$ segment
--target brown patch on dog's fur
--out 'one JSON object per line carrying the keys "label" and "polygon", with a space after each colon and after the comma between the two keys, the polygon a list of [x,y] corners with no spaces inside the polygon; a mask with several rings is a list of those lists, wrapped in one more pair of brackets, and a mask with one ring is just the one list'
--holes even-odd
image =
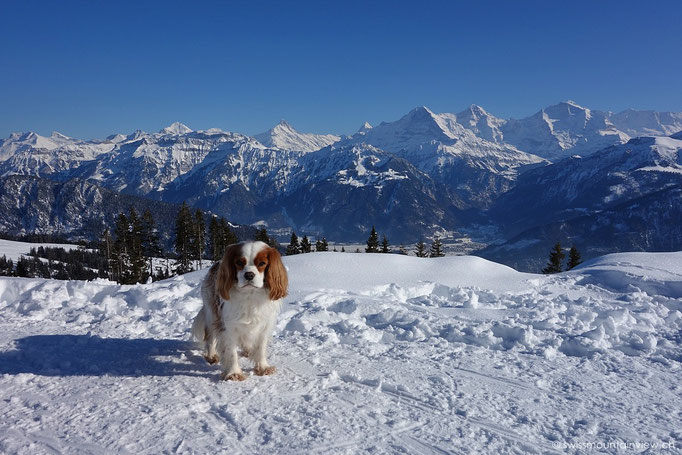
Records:
{"label": "brown patch on dog's fur", "polygon": [[243,381],[247,378],[245,374],[243,373],[236,373],[226,374],[225,373],[221,374],[221,380],[236,381]]}
{"label": "brown patch on dog's fur", "polygon": [[205,360],[210,364],[212,365],[218,363],[219,361],[219,359],[218,355],[208,356],[209,355],[204,355]]}
{"label": "brown patch on dog's fur", "polygon": [[[280,254],[275,248],[267,248],[258,254],[257,258],[262,254],[267,254],[267,265],[263,268],[267,268],[265,279],[265,283],[269,290],[269,298],[272,300],[278,300],[286,296],[288,291],[288,279],[286,270],[282,262]],[[258,264],[258,259],[255,263]]]}
{"label": "brown patch on dog's fur", "polygon": [[241,257],[241,252],[242,244],[235,244],[228,247],[222,259],[219,263],[216,280],[216,293],[225,300],[229,300],[230,296],[229,292],[232,287],[237,281],[237,275],[238,267],[237,260],[240,261],[239,269],[243,268],[246,262],[245,258]]}
{"label": "brown patch on dog's fur", "polygon": [[266,368],[258,368],[254,369],[254,373],[259,376],[270,375],[274,374],[276,371],[276,367],[272,366],[270,366]]}

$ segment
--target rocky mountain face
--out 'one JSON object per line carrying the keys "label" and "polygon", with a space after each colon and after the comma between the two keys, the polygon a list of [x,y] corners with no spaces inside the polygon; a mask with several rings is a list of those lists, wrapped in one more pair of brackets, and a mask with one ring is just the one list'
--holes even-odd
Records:
{"label": "rocky mountain face", "polygon": [[503,262],[523,270],[538,271],[553,244],[559,240],[567,246],[574,244],[583,249],[587,258],[614,251],[668,251],[682,249],[682,149],[682,133],[669,137],[644,137],[632,139],[624,144],[608,147],[584,158],[575,157],[523,174],[514,188],[502,196],[490,210],[490,215],[504,231],[510,240],[500,245],[491,246],[480,253],[483,257]]}
{"label": "rocky mountain face", "polygon": [[[138,196],[175,204],[184,201],[241,223],[266,222],[270,228],[333,236],[340,241],[364,240],[372,224],[397,241],[409,241],[492,221],[508,239],[534,228],[597,213],[680,183],[679,136],[662,136],[682,126],[682,114],[630,111],[615,114],[587,109],[569,101],[548,107],[525,119],[499,119],[475,104],[458,114],[437,114],[425,107],[415,108],[400,119],[373,126],[366,122],[354,135],[345,137],[299,133],[284,120],[267,132],[253,137],[215,129],[195,131],[178,122],[154,133],[115,134],[102,141],[82,141],[55,133],[47,138],[34,133],[14,134],[0,142],[0,176],[23,175],[46,177],[63,185],[76,179],[129,196]],[[655,133],[656,137],[630,138],[639,133]],[[57,201],[41,192],[39,196],[57,205]],[[55,229],[76,229],[57,223]],[[19,186],[8,186],[8,190],[22,191]],[[81,215],[88,216],[85,204]],[[32,225],[21,222],[22,229]]]}
{"label": "rocky mountain face", "polygon": [[[49,234],[72,238],[93,240],[99,238],[106,228],[113,229],[116,216],[122,212],[127,213],[132,206],[141,215],[146,209],[151,211],[159,229],[160,236],[167,246],[171,244],[174,224],[179,208],[178,204],[161,202],[141,197],[122,194],[85,181],[75,179],[64,182],[58,182],[34,176],[13,175],[0,178],[0,231],[15,235],[32,234]],[[249,236],[253,235],[253,228],[240,226],[233,227],[240,235]]]}
{"label": "rocky mountain face", "polygon": [[549,250],[559,241],[566,250],[574,245],[578,248],[584,260],[614,252],[637,251],[661,252],[682,250],[682,230],[679,225],[682,218],[682,185],[678,184],[638,197],[632,198],[603,210],[597,210],[572,218],[547,223],[525,230],[504,243],[489,246],[475,254],[494,261],[503,263],[521,271],[538,273],[547,265]]}
{"label": "rocky mountain face", "polygon": [[549,222],[563,220],[600,210],[607,209],[628,200],[637,198],[682,183],[682,140],[671,137],[643,137],[632,139],[624,144],[608,147],[585,157],[572,157],[544,167],[532,170],[520,176],[514,188],[499,198],[491,210],[492,216],[514,236],[522,230]]}

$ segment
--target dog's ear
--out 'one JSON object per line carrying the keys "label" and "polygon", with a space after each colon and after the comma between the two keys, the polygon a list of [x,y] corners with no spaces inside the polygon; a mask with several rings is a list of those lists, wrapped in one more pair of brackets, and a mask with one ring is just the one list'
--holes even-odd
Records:
{"label": "dog's ear", "polygon": [[241,244],[235,244],[228,247],[222,259],[218,270],[216,288],[219,295],[225,300],[229,300],[230,296],[229,292],[231,288],[237,280],[237,273],[235,261],[237,256],[241,251]]}
{"label": "dog's ear", "polygon": [[270,300],[277,300],[286,296],[288,291],[288,279],[286,270],[282,262],[280,254],[275,248],[268,248],[268,267],[266,273],[265,280],[266,284],[269,289],[269,296]]}

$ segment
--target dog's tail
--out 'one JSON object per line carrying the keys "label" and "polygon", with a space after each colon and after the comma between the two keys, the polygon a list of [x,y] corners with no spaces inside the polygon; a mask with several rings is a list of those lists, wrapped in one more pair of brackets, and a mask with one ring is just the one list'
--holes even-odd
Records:
{"label": "dog's tail", "polygon": [[203,307],[194,319],[191,330],[192,335],[196,340],[200,342],[206,340],[207,336],[207,330],[205,312]]}

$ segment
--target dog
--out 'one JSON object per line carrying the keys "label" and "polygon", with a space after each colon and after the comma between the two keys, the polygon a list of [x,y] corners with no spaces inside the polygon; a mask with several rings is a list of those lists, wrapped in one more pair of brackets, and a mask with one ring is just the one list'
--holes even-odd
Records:
{"label": "dog", "polygon": [[221,363],[221,380],[243,381],[247,378],[239,366],[238,351],[241,348],[241,355],[249,358],[254,364],[254,373],[261,376],[273,374],[277,369],[266,360],[266,351],[276,320],[282,300],[288,293],[288,276],[278,251],[259,241],[233,244],[227,248],[222,259],[211,267],[201,284],[202,308],[193,321],[192,334],[197,340],[205,343],[205,358],[210,364]]}

